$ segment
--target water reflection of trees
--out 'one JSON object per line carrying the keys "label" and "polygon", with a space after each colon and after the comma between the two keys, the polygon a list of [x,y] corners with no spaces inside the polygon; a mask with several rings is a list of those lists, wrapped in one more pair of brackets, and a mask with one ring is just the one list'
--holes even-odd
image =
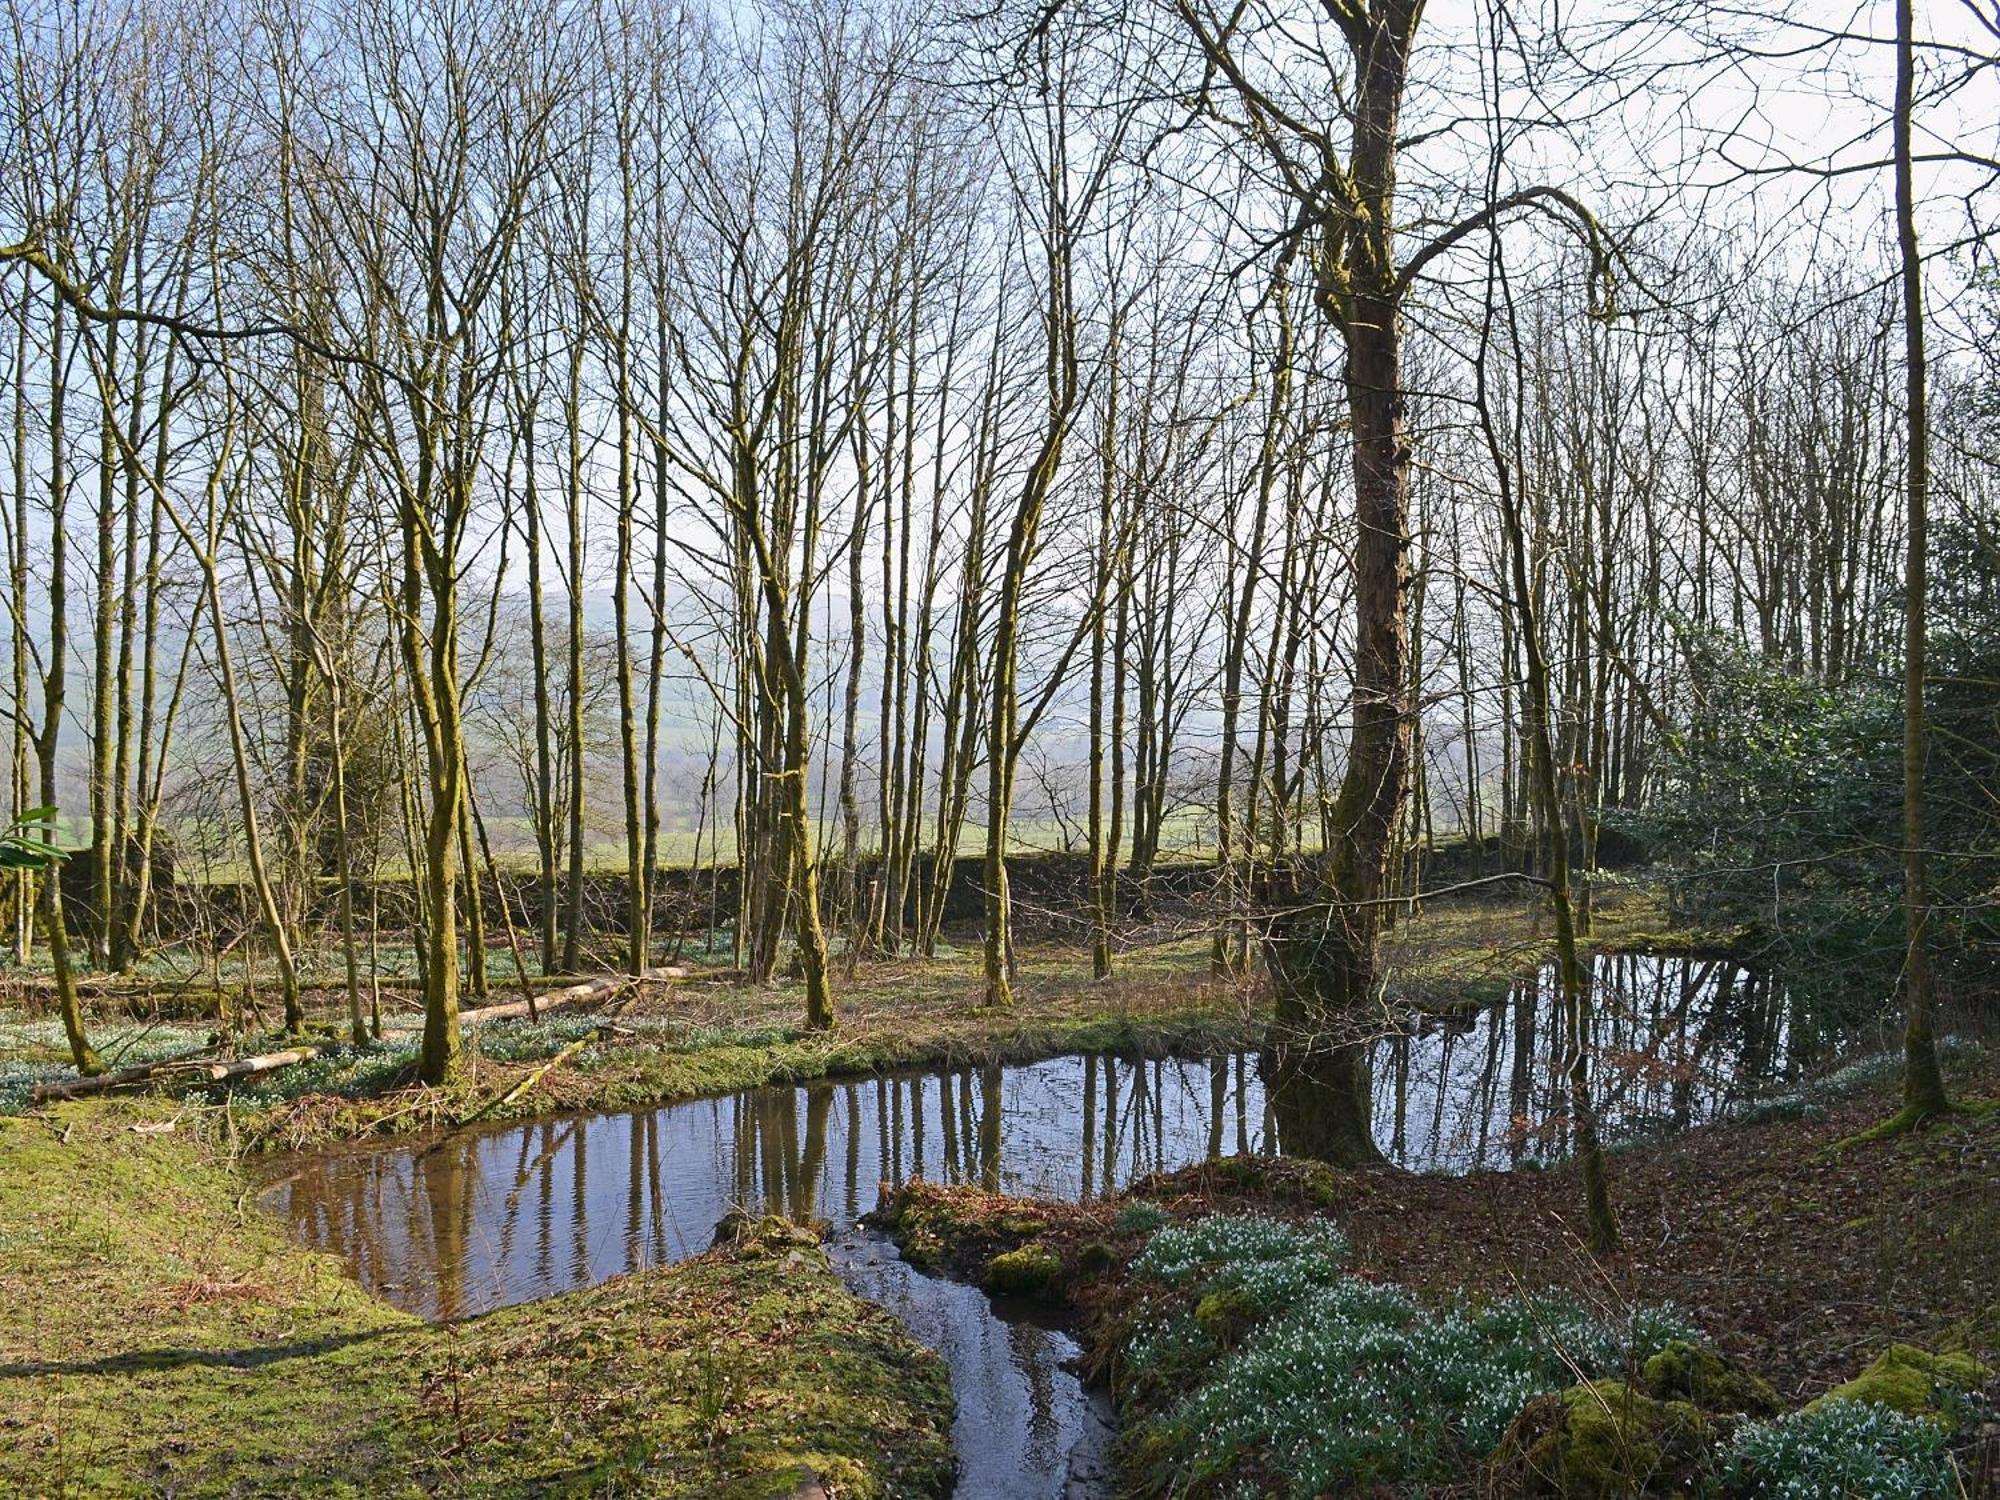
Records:
{"label": "water reflection of trees", "polygon": [[[1602,1093],[1600,1108],[1606,1129],[1618,1134],[1683,1129],[1715,1117],[1732,1104],[1795,1074],[1823,1054],[1828,1043],[1774,977],[1723,958],[1598,957],[1591,968],[1594,999],[1587,1043]],[[1517,1164],[1524,1156],[1555,1157],[1570,1150],[1570,1126],[1561,1074],[1570,1040],[1564,1010],[1546,974],[1514,982],[1503,1004],[1462,1014],[1414,1017],[1402,1033],[1383,1041],[1377,1063],[1377,1128],[1392,1159],[1410,1167],[1456,1169]]]}
{"label": "water reflection of trees", "polygon": [[[1068,1058],[1017,1068],[977,1065],[748,1093],[630,1114],[540,1121],[502,1131],[457,1133],[416,1149],[362,1151],[322,1158],[281,1191],[302,1237],[341,1254],[360,1279],[420,1313],[450,1317],[661,1263],[701,1249],[728,1208],[850,1223],[874,1204],[881,1185],[919,1178],[1085,1200],[1116,1192],[1141,1175],[1209,1157],[1277,1149],[1273,1120],[1249,1057],[1197,1059]],[[1832,1042],[1771,977],[1718,958],[1626,957],[1597,960],[1591,1047],[1609,1129],[1682,1129],[1822,1059]],[[1376,1057],[1378,1136],[1394,1160],[1418,1170],[1503,1166],[1568,1150],[1561,1071],[1569,1037],[1551,985],[1524,979],[1497,1006],[1452,1017],[1415,1017]]]}
{"label": "water reflection of trees", "polygon": [[414,1150],[360,1152],[323,1158],[284,1190],[286,1205],[302,1237],[342,1254],[358,1277],[416,1311],[448,1318],[668,1261],[704,1247],[713,1225],[729,1208],[851,1223],[874,1204],[880,1185],[916,1177],[1080,1198],[1112,1194],[1140,1175],[1207,1157],[1269,1148],[1273,1138],[1268,1108],[1248,1058],[1142,1059],[1095,1055],[1010,1069],[988,1064],[886,1076],[864,1082],[767,1089],[645,1112],[534,1122],[503,1131],[459,1133]]}

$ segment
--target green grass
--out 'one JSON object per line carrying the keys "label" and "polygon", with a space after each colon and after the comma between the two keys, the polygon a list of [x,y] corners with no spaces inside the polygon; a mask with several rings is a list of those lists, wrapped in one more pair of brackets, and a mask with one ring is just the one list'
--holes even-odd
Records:
{"label": "green grass", "polygon": [[173,1118],[160,1105],[91,1103],[0,1123],[0,1489],[7,1494],[353,1495],[615,1493],[672,1496],[785,1496],[810,1472],[848,1496],[928,1496],[950,1488],[950,1397],[942,1366],[887,1316],[847,1295],[816,1248],[774,1228],[741,1253],[720,1253],[446,1327],[432,1327],[370,1298],[328,1257],[298,1249],[249,1202],[249,1183],[188,1133],[138,1134]]}

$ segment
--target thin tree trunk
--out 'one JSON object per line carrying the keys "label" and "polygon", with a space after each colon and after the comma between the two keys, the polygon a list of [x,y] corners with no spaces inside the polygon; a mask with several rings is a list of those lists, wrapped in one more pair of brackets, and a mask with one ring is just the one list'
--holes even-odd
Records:
{"label": "thin tree trunk", "polygon": [[1904,670],[1903,803],[1905,957],[1902,977],[1905,1012],[1904,1114],[1918,1121],[1950,1110],[1935,1040],[1935,988],[1928,952],[1929,892],[1925,850],[1926,810],[1926,732],[1924,702],[1927,613],[1929,446],[1922,270],[1916,226],[1912,144],[1915,78],[1913,0],[1896,0],[1897,60],[1894,131],[1896,216],[1904,335],[1906,398],[1906,521]]}

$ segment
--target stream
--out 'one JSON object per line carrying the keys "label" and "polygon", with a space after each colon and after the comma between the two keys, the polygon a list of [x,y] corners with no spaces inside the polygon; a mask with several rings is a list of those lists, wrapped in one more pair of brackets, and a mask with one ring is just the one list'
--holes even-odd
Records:
{"label": "stream", "polygon": [[[1076,1377],[1077,1344],[1025,1306],[990,1299],[976,1288],[919,1273],[858,1220],[876,1204],[879,1185],[919,1177],[1071,1202],[1115,1193],[1140,1176],[1224,1154],[1280,1150],[1254,1055],[1138,1060],[1092,1055],[755,1090],[649,1109],[471,1128],[426,1141],[372,1143],[292,1157],[263,1199],[305,1242],[341,1255],[355,1278],[394,1304],[432,1319],[456,1319],[699,1254],[731,1207],[828,1221],[828,1254],[850,1288],[887,1308],[947,1362],[959,1405],[954,1431],[963,1500],[1078,1500],[1111,1493],[1109,1406]],[[1593,1054],[1606,1136],[1686,1128],[1791,1078],[1807,1052],[1779,985],[1721,959],[1596,958]],[[1460,1015],[1415,1017],[1375,1045],[1375,1132],[1390,1160],[1414,1170],[1463,1172],[1561,1156],[1566,1142],[1561,1066],[1566,1040],[1554,984],[1545,975],[1519,983],[1504,1002]]]}

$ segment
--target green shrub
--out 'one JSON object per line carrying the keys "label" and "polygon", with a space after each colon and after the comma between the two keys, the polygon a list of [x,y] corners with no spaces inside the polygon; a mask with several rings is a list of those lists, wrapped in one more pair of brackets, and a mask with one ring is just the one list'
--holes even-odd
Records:
{"label": "green shrub", "polygon": [[[1656,852],[1676,918],[1713,930],[1736,930],[1754,961],[1784,975],[1795,1054],[1836,1046],[1893,991],[1903,956],[1900,856],[1903,714],[1900,654],[1859,657],[1831,684],[1721,633],[1687,630],[1681,636],[1695,690],[1684,732],[1659,756],[1649,805],[1625,824]],[[1932,957],[1941,988],[1978,994],[2000,979],[2000,912],[1984,895],[2000,880],[2000,810],[1989,790],[2000,781],[2000,723],[1992,683],[2000,677],[2000,553],[1988,528],[1963,518],[1945,518],[1933,532],[1926,711],[1934,748],[1928,774],[1929,837],[1937,847],[1965,852],[1934,866]]]}
{"label": "green shrub", "polygon": [[1112,1226],[1115,1231],[1126,1234],[1149,1232],[1158,1229],[1168,1221],[1168,1214],[1156,1204],[1141,1200],[1135,1200],[1123,1206],[1113,1220]]}
{"label": "green shrub", "polygon": [[1936,1425],[1875,1404],[1840,1398],[1766,1422],[1749,1423],[1738,1429],[1727,1451],[1723,1481],[1731,1494],[1763,1500],[1822,1500],[1826,1497],[1868,1496],[1872,1500],[1945,1500],[1959,1491],[1943,1434]]}

